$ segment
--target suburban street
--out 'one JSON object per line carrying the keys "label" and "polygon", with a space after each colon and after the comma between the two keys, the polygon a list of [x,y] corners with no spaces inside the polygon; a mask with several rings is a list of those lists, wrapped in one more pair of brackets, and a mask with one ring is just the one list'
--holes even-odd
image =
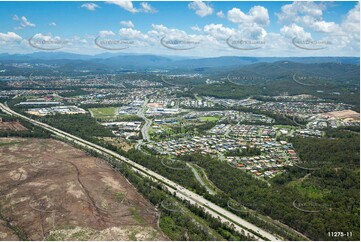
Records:
{"label": "suburban street", "polygon": [[[130,166],[141,175],[149,177],[163,185],[169,192],[173,193],[180,198],[188,201],[193,204],[196,204],[201,207],[207,212],[213,216],[223,222],[227,222],[232,225],[239,232],[244,231],[246,235],[254,236],[256,240],[264,240],[255,234],[256,233],[269,240],[275,241],[280,239],[243,219],[224,209],[193,192],[192,192],[172,181],[125,157],[105,148],[80,138],[41,122],[37,121],[15,112],[5,105],[0,103],[0,108],[7,114],[20,117],[35,125],[43,128],[62,138],[66,139],[76,144],[95,151],[103,155],[111,156],[119,160],[124,162]],[[148,131],[146,127],[144,131]]]}

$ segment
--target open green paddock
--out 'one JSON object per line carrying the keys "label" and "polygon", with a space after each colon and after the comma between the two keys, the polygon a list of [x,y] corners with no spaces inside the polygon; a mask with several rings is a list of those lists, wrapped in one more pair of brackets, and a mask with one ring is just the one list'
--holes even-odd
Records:
{"label": "open green paddock", "polygon": [[90,108],[89,110],[94,118],[100,119],[104,119],[115,118],[117,115],[118,117],[118,107],[104,107],[100,108]]}

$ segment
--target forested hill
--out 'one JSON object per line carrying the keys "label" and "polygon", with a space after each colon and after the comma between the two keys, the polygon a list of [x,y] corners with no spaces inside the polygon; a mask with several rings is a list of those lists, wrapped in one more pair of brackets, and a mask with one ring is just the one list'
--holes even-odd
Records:
{"label": "forested hill", "polygon": [[227,68],[217,74],[218,77],[228,77],[231,81],[240,82],[248,81],[249,85],[253,82],[258,83],[264,81],[289,79],[294,77],[301,82],[312,82],[312,84],[318,84],[317,81],[322,82],[328,81],[329,82],[339,82],[345,84],[354,84],[359,86],[360,69],[359,65],[336,63],[328,62],[330,63],[315,63],[309,64],[286,61],[278,61],[280,62],[268,63],[264,62],[233,68]]}

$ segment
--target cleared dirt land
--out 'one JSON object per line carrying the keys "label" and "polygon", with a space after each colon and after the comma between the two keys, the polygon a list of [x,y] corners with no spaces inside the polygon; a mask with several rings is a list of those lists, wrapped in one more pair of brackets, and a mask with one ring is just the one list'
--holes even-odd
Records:
{"label": "cleared dirt land", "polygon": [[1,117],[0,119],[0,131],[6,130],[17,131],[23,131],[28,130],[25,127],[18,122],[17,121],[5,122],[1,120]]}
{"label": "cleared dirt land", "polygon": [[60,141],[47,139],[0,138],[0,240],[91,240],[167,240],[166,236],[161,232],[157,225],[158,215],[156,208],[141,196],[131,184],[120,174],[114,171],[103,160],[89,156],[85,152]]}
{"label": "cleared dirt land", "polygon": [[360,119],[360,114],[352,110],[341,110],[343,111],[338,111],[330,112],[322,114],[323,117],[332,118],[344,119],[348,119],[356,121],[359,121]]}

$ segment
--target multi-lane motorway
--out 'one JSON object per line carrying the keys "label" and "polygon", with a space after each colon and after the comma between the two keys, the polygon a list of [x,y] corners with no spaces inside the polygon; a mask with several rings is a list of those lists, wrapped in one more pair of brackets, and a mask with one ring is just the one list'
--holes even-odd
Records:
{"label": "multi-lane motorway", "polygon": [[141,131],[143,139],[143,140],[147,141],[151,141],[150,140],[148,132],[149,128],[152,123],[152,121],[145,116],[146,104],[148,103],[148,99],[147,98],[144,102],[143,106],[140,108],[137,114],[140,117],[145,120],[145,124],[142,126]]}
{"label": "multi-lane motorway", "polygon": [[219,219],[220,221],[229,223],[239,232],[245,232],[246,235],[253,236],[257,240],[263,240],[260,236],[272,241],[279,240],[277,237],[269,233],[241,218],[219,206],[192,192],[172,181],[144,167],[129,159],[103,147],[82,139],[44,123],[35,120],[15,112],[1,102],[0,107],[5,113],[22,118],[35,125],[43,128],[54,134],[70,141],[85,148],[93,150],[103,155],[110,156],[128,164],[135,171],[144,176],[152,178],[155,181],[163,185],[163,187],[180,198],[188,201],[192,204],[195,204],[201,207],[212,216]]}

